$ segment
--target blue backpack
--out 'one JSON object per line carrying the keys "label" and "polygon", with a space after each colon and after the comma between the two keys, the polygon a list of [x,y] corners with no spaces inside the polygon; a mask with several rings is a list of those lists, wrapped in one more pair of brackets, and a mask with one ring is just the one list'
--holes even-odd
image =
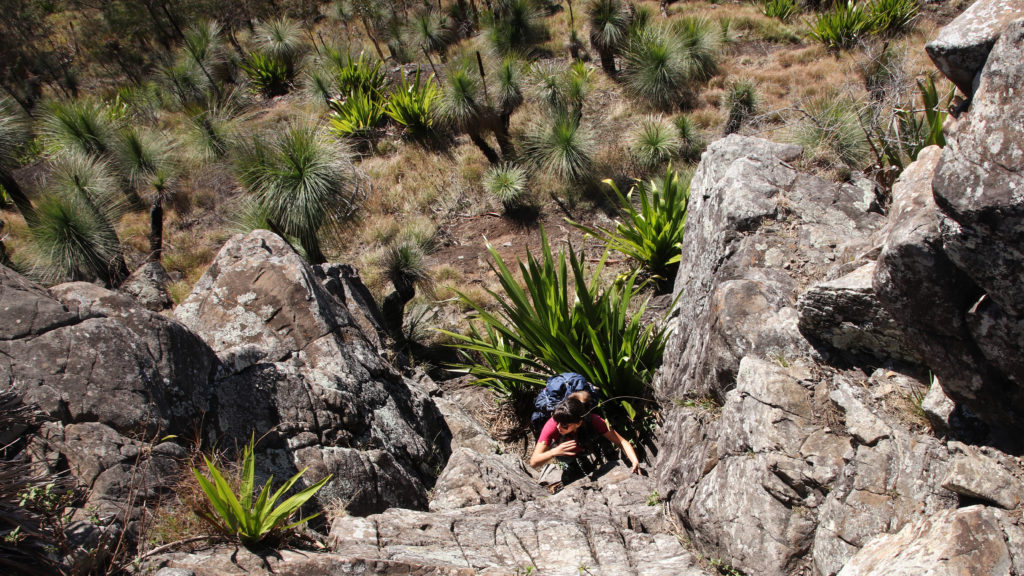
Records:
{"label": "blue backpack", "polygon": [[593,385],[587,382],[584,376],[576,373],[566,372],[547,379],[545,387],[535,398],[535,410],[531,416],[531,425],[537,435],[553,412],[556,406],[568,396],[573,393],[585,390],[589,391],[593,398],[598,398],[597,391]]}

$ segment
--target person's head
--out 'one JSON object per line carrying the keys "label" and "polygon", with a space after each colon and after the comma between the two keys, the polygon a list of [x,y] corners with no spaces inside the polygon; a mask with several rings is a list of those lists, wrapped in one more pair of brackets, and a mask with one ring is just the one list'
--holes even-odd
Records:
{"label": "person's head", "polygon": [[596,399],[589,390],[583,389],[569,395],[568,398],[574,398],[581,402],[587,410],[592,409],[596,403]]}
{"label": "person's head", "polygon": [[573,394],[568,397],[556,406],[552,416],[556,423],[559,432],[563,434],[575,432],[582,423],[588,411],[587,405]]}

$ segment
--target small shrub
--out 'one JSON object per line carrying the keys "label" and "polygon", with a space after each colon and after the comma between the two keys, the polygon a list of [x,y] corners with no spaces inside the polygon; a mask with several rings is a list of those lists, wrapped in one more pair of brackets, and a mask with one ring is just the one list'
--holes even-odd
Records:
{"label": "small shrub", "polygon": [[702,135],[700,129],[688,115],[679,115],[674,119],[674,123],[679,135],[680,143],[679,157],[690,162],[699,161],[701,155],[707,146],[707,142]]}
{"label": "small shrub", "polygon": [[801,4],[796,0],[765,0],[762,9],[762,13],[766,16],[777,19],[783,22],[789,22],[793,17],[801,12]]}
{"label": "small shrub", "polygon": [[862,38],[872,33],[874,29],[871,13],[867,8],[850,0],[840,0],[831,10],[818,14],[813,22],[809,24],[810,28],[809,35],[826,46],[829,50],[836,51],[852,48]]}
{"label": "small shrub", "polygon": [[330,475],[296,493],[278,504],[278,502],[305,473],[304,469],[292,477],[271,494],[272,475],[256,496],[254,478],[255,460],[253,439],[243,451],[241,478],[237,495],[216,465],[204,456],[204,460],[210,479],[206,478],[197,468],[192,468],[193,474],[208,499],[212,510],[196,511],[225,535],[236,537],[245,544],[254,544],[282,534],[295,527],[305,523],[319,515],[315,514],[288,523],[304,504],[312,498],[330,479]]}
{"label": "small shrub", "polygon": [[334,133],[339,136],[365,139],[370,140],[374,138],[377,130],[387,115],[384,106],[374,94],[356,90],[339,99],[332,99],[329,103],[332,112],[329,118],[331,127]]}
{"label": "small shrub", "polygon": [[645,171],[651,170],[668,162],[680,153],[682,146],[677,130],[670,121],[662,117],[644,117],[630,141],[630,152],[640,168]]}
{"label": "small shrub", "polygon": [[523,168],[507,163],[490,167],[484,175],[483,183],[485,190],[500,201],[506,211],[512,211],[522,206],[527,190],[527,174]]}
{"label": "small shrub", "polygon": [[553,117],[535,123],[527,134],[523,146],[523,157],[536,170],[551,174],[564,183],[578,183],[591,178],[594,167],[594,154],[595,144],[592,134],[581,122],[580,118],[566,111],[555,112]]}
{"label": "small shrub", "polygon": [[290,90],[291,78],[285,64],[278,59],[266,53],[259,51],[255,51],[239,66],[246,74],[258,93],[267,98],[271,98],[285,94]]}
{"label": "small shrub", "polygon": [[804,111],[805,116],[797,123],[790,136],[792,141],[804,147],[804,155],[813,163],[830,168],[843,168],[853,170],[861,168],[869,162],[870,148],[864,131],[861,126],[859,114],[855,103],[847,99],[831,95],[827,95],[811,101]]}
{"label": "small shrub", "polygon": [[385,107],[386,114],[396,122],[405,127],[407,136],[414,139],[426,138],[434,133],[440,90],[433,81],[433,76],[421,81],[420,72],[417,71],[414,81],[410,84],[407,76],[403,76],[401,85],[392,92]]}
{"label": "small shrub", "polygon": [[380,61],[367,56],[362,52],[356,59],[348,52],[343,53],[335,50],[328,53],[328,57],[335,70],[337,87],[340,94],[348,94],[355,91],[377,95],[383,94],[387,86],[387,77]]}
{"label": "small shrub", "polygon": [[870,13],[872,30],[874,33],[889,36],[893,36],[904,32],[910,28],[919,10],[918,0],[872,0],[868,9]]}
{"label": "small shrub", "polygon": [[[668,168],[663,178],[653,180],[647,185],[635,185],[625,197],[611,180],[604,181],[613,189],[623,218],[621,222],[617,223],[614,231],[572,223],[577,228],[604,242],[607,248],[620,252],[633,259],[641,267],[664,284],[672,281],[681,256],[681,245],[684,236],[688,205],[690,173],[681,174]],[[634,208],[634,196],[640,196],[640,210]]]}
{"label": "small shrub", "polygon": [[738,80],[731,83],[724,99],[723,106],[727,112],[727,119],[724,129],[726,135],[738,132],[743,124],[759,112],[761,99],[755,84],[748,80]]}

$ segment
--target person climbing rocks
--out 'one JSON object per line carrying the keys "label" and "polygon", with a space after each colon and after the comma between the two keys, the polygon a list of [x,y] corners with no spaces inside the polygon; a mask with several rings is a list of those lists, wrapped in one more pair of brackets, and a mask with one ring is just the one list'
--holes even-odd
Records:
{"label": "person climbing rocks", "polygon": [[529,463],[535,469],[543,466],[540,481],[553,495],[564,486],[593,472],[596,468],[599,451],[596,442],[598,436],[602,436],[620,449],[631,462],[630,473],[640,473],[640,462],[631,444],[607,424],[605,420],[593,412],[593,397],[587,392],[577,392],[566,397],[556,408],[541,430]]}

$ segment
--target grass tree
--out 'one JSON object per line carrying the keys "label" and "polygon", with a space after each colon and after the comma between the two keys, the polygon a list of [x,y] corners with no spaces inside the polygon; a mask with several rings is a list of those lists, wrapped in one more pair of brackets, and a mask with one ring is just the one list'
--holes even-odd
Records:
{"label": "grass tree", "polygon": [[150,250],[146,261],[155,262],[161,261],[163,246],[163,233],[164,203],[171,198],[177,170],[176,157],[176,144],[157,132],[143,128],[132,126],[123,129],[115,144],[115,161],[120,171],[124,176],[133,193],[149,200],[150,232],[148,237]]}
{"label": "grass tree", "polygon": [[457,36],[452,29],[446,16],[430,8],[426,8],[413,15],[404,32],[406,42],[421,49],[425,53],[438,52],[444,62],[447,49]]}
{"label": "grass tree", "polygon": [[630,139],[630,153],[642,171],[648,171],[667,163],[677,156],[683,147],[678,131],[671,121],[661,116],[650,116],[641,120],[635,132]]}
{"label": "grass tree", "polygon": [[607,74],[612,75],[616,74],[615,55],[624,46],[628,37],[630,19],[629,14],[621,0],[591,0],[587,5],[586,11],[590,29],[589,38],[591,44],[599,54],[602,67]]}
{"label": "grass tree", "polygon": [[635,99],[660,109],[669,110],[682,104],[692,96],[695,85],[707,79],[715,70],[714,46],[711,25],[704,19],[689,19],[669,25],[655,24],[646,26],[633,35],[624,52],[621,74],[626,92]]}
{"label": "grass tree", "polygon": [[254,134],[237,156],[236,165],[238,176],[271,230],[296,239],[305,253],[307,260],[314,264],[326,261],[322,248],[322,236],[337,234],[341,225],[355,212],[361,200],[367,193],[367,184],[354,165],[347,147],[329,134],[325,128],[304,120],[291,123],[275,134]]}
{"label": "grass tree", "polygon": [[499,117],[499,124],[495,133],[503,156],[507,159],[515,156],[515,150],[509,133],[511,117],[514,112],[525,101],[522,89],[522,77],[524,65],[519,59],[513,56],[504,56],[493,74],[495,90],[495,104]]}
{"label": "grass tree", "polygon": [[498,122],[495,112],[487,100],[484,82],[468,58],[449,62],[446,75],[442,83],[439,110],[442,117],[457,130],[465,132],[484,155],[490,163],[495,164],[500,161],[499,154],[485,141],[485,133],[493,131]]}
{"label": "grass tree", "polygon": [[114,225],[125,210],[125,205],[116,176],[112,174],[106,161],[78,152],[65,152],[54,157],[51,184],[35,206],[35,216],[29,227],[28,243],[29,263],[32,275],[45,283],[55,283],[68,280],[99,280],[111,287],[116,287],[127,277],[128,271]]}
{"label": "grass tree", "polygon": [[41,127],[42,134],[51,150],[66,150],[98,157],[106,156],[111,152],[119,123],[106,106],[95,100],[82,98],[73,100],[54,101],[49,104],[42,118]]}
{"label": "grass tree", "polygon": [[483,181],[484,189],[494,197],[500,201],[505,211],[509,212],[522,207],[527,193],[527,173],[522,167],[507,163],[490,167],[485,174]]}
{"label": "grass tree", "polygon": [[425,251],[421,243],[409,238],[403,238],[395,241],[385,249],[382,264],[384,275],[394,287],[394,291],[384,298],[381,308],[385,328],[395,339],[401,339],[406,304],[414,298],[416,286],[430,286],[430,274],[425,262]]}
{"label": "grass tree", "polygon": [[549,33],[544,23],[542,15],[533,0],[492,0],[492,21],[487,32],[487,38],[491,44],[500,54],[507,55],[515,53],[528,54],[533,50],[534,45],[548,38]]}
{"label": "grass tree", "polygon": [[735,133],[758,112],[761,104],[761,99],[754,82],[747,80],[736,80],[730,84],[722,104],[727,114],[727,118],[724,130],[725,135]]}
{"label": "grass tree", "polygon": [[838,167],[845,172],[862,168],[867,165],[870,159],[870,145],[862,125],[857,103],[832,93],[817,98],[798,108],[802,115],[792,128],[788,139],[804,147],[804,154],[811,162],[821,166],[832,168]]}
{"label": "grass tree", "polygon": [[564,183],[573,184],[587,181],[593,174],[596,143],[592,133],[582,122],[581,118],[565,110],[561,110],[534,123],[527,133],[523,147],[523,156],[535,170],[553,175]]}
{"label": "grass tree", "polygon": [[13,176],[13,171],[18,165],[18,154],[21,148],[31,138],[30,125],[28,120],[21,112],[16,103],[4,97],[0,102],[0,185],[25,219],[30,220],[33,215],[33,208],[30,200]]}

